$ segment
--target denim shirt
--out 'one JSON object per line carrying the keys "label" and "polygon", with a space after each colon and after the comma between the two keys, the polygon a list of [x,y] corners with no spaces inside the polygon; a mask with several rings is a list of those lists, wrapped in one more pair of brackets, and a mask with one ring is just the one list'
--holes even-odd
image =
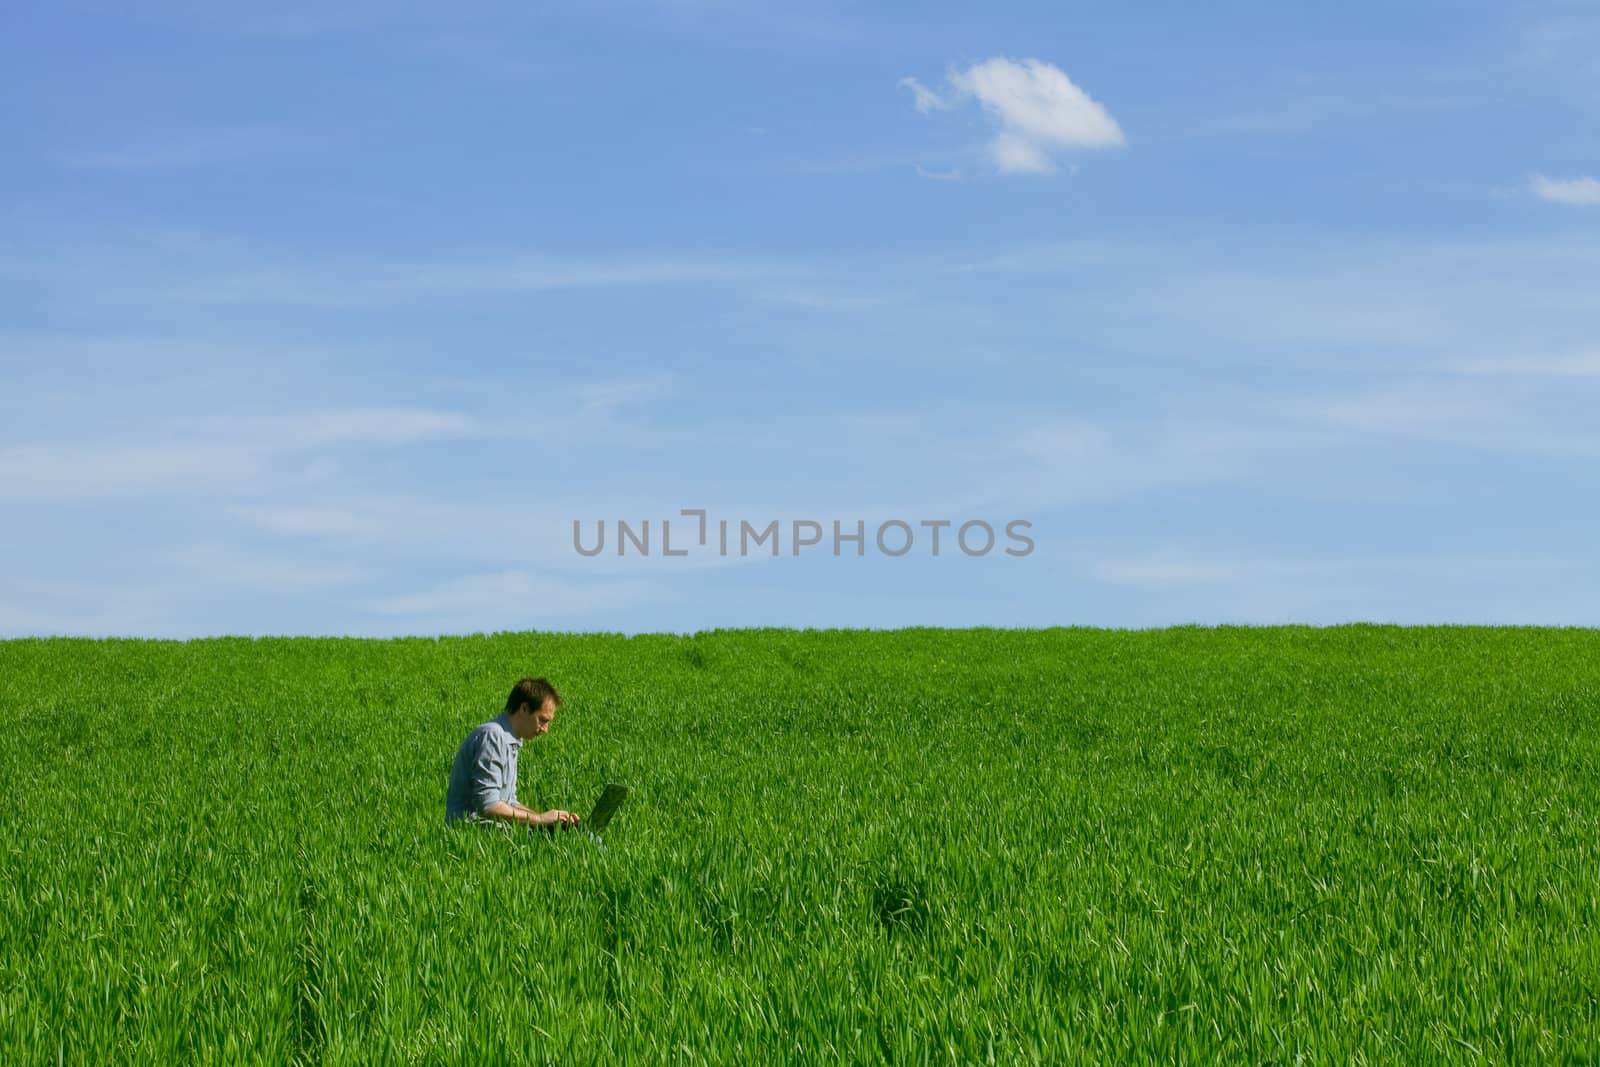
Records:
{"label": "denim shirt", "polygon": [[522,743],[512,732],[508,712],[475,728],[461,744],[453,760],[446,801],[446,823],[451,824],[462,818],[477,818],[485,808],[496,801],[516,804],[517,766],[518,752]]}

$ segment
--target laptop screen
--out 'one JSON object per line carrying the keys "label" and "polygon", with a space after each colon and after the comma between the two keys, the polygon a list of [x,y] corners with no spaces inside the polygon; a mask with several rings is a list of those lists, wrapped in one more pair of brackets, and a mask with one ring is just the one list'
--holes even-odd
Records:
{"label": "laptop screen", "polygon": [[627,795],[627,786],[611,782],[605,788],[585,825],[593,832],[598,832],[603,829]]}

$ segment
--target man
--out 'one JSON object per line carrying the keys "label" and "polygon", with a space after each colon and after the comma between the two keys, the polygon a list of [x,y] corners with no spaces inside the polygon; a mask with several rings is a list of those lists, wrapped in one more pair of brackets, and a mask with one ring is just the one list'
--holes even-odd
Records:
{"label": "man", "polygon": [[504,713],[472,730],[455,754],[447,793],[446,822],[451,825],[460,820],[548,827],[577,824],[580,820],[573,812],[555,809],[538,813],[516,801],[518,751],[524,740],[547,733],[561,700],[554,689],[544,678],[522,678],[511,690]]}

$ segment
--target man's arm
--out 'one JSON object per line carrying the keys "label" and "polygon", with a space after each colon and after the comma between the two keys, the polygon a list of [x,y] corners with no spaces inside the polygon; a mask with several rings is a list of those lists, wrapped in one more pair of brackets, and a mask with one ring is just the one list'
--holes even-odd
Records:
{"label": "man's arm", "polygon": [[557,809],[539,813],[523,805],[502,801],[494,801],[482,809],[480,814],[486,817],[532,826],[552,826],[560,824],[576,824],[581,820],[573,813]]}

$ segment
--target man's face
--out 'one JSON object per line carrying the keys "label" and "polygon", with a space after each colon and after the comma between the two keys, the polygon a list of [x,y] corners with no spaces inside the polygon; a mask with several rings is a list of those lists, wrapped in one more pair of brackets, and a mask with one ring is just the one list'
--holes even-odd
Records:
{"label": "man's face", "polygon": [[546,734],[555,715],[555,702],[548,697],[541,708],[536,712],[531,711],[531,705],[524,703],[512,717],[514,732],[521,740]]}

